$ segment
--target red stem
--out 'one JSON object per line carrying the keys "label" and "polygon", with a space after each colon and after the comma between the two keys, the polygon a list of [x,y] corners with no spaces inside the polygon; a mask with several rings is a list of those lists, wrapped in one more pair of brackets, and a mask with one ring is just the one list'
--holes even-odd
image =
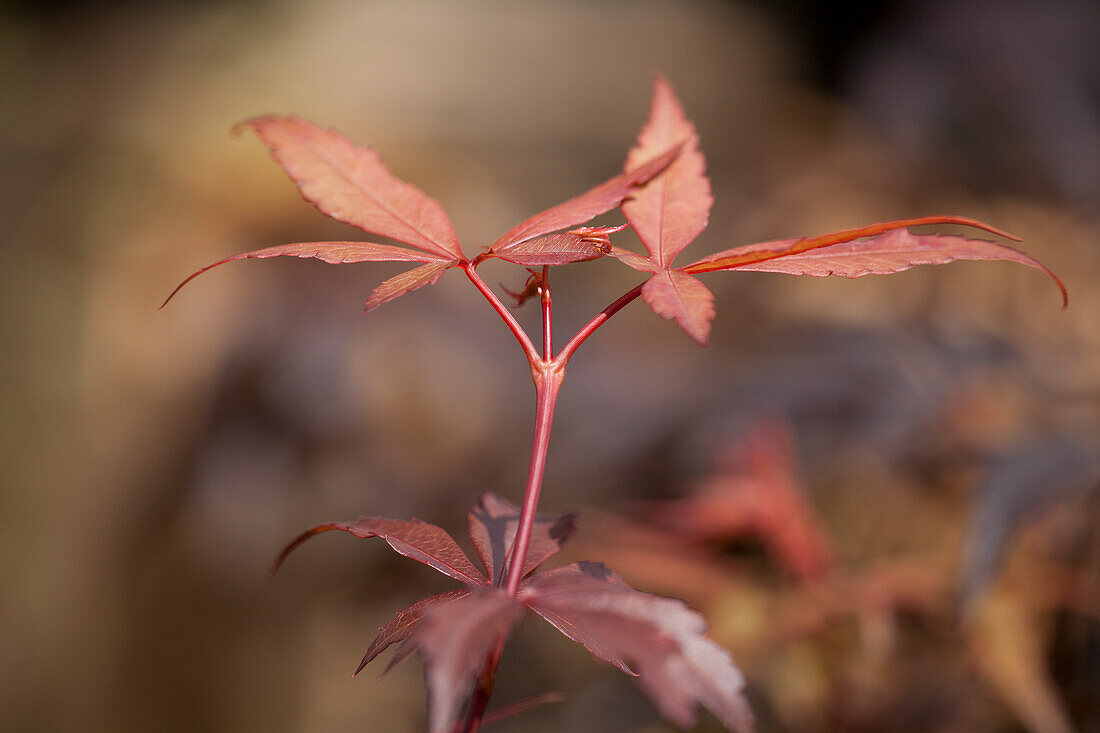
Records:
{"label": "red stem", "polygon": [[518,341],[532,367],[542,361],[530,339],[511,313],[477,274],[473,263],[467,262],[460,266],[474,285],[501,317]]}
{"label": "red stem", "polygon": [[542,281],[540,292],[543,316],[543,360],[547,362],[551,361],[553,357],[552,307],[551,290],[549,282],[549,266],[543,266],[542,273]]}
{"label": "red stem", "polygon": [[484,666],[478,676],[475,689],[466,719],[460,733],[478,733],[485,710],[495,686],[496,670],[503,650],[505,639],[501,636],[493,652],[488,655]]}
{"label": "red stem", "polygon": [[564,376],[564,370],[553,362],[533,371],[536,384],[536,424],[528,476],[520,518],[504,582],[506,592],[514,597],[517,593],[532,532],[545,465],[556,402]]}
{"label": "red stem", "polygon": [[605,322],[621,309],[638,297],[641,293],[644,282],[622,296],[607,307],[587,324],[571,339],[554,360],[563,370],[572,356],[580,345]]}
{"label": "red stem", "polygon": [[[540,360],[538,364],[532,364],[532,372],[535,377],[536,391],[536,423],[529,472],[522,510],[504,581],[506,592],[514,598],[517,594],[531,537],[546,460],[556,400],[564,377],[564,370]],[[495,683],[495,675],[505,641],[502,636],[493,652],[488,656],[479,676],[468,714],[461,733],[477,733]],[[545,325],[548,329],[552,325],[548,320]]]}
{"label": "red stem", "polygon": [[[543,317],[543,355],[540,359],[528,336],[512,315],[477,275],[473,262],[461,266],[471,281],[499,314],[519,341],[529,361],[536,388],[536,405],[535,428],[527,482],[518,526],[503,580],[505,592],[513,598],[517,595],[532,534],[546,463],[549,441],[557,398],[564,378],[566,365],[579,346],[607,320],[641,294],[642,285],[637,286],[607,307],[580,330],[557,356],[553,357],[551,292],[548,279],[548,267],[543,267],[541,297]],[[461,733],[478,733],[484,713],[495,684],[495,676],[504,645],[503,636],[494,650],[487,658],[480,674]]]}

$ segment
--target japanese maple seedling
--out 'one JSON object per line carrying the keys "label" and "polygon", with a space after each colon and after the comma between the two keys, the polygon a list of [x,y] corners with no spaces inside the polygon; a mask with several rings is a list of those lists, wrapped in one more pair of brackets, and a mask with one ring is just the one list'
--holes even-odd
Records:
{"label": "japanese maple seedling", "polygon": [[[575,514],[544,518],[536,513],[557,397],[569,362],[581,344],[612,316],[639,296],[661,317],[674,320],[695,342],[706,344],[715,312],[713,295],[696,275],[721,271],[764,271],[801,275],[854,277],[897,272],[918,264],[942,264],[960,259],[1009,260],[1043,270],[1067,297],[1061,281],[1036,259],[1001,243],[961,236],[911,233],[909,226],[945,224],[964,225],[1010,239],[1016,238],[980,222],[957,216],[934,216],[885,222],[814,237],[799,237],[735,247],[676,268],[673,261],[706,228],[713,198],[697,133],[667,81],[658,75],[648,118],[620,173],[583,194],[521,222],[472,258],[467,257],[441,204],[392,175],[372,148],[355,146],[341,134],[294,117],[263,116],[241,123],[237,129],[254,131],[308,200],[327,216],[404,245],[357,241],[312,242],[281,245],[232,256],[193,273],[170,296],[200,273],[232,260],[281,256],[310,257],[334,264],[379,261],[419,263],[375,288],[365,302],[366,311],[437,281],[448,269],[460,269],[512,332],[530,365],[536,393],[535,431],[527,481],[520,508],[493,494],[483,494],[468,517],[470,535],[482,566],[478,568],[443,529],[423,522],[374,517],[315,526],[289,545],[276,564],[307,538],[335,529],[363,538],[380,537],[401,554],[434,568],[462,584],[459,589],[424,599],[399,612],[367,647],[360,669],[393,643],[401,644],[390,666],[416,650],[427,665],[430,733],[477,731],[483,722],[504,643],[516,623],[529,609],[601,659],[632,675],[665,718],[682,727],[692,726],[700,703],[733,732],[751,731],[753,718],[742,693],[743,679],[726,652],[705,636],[705,620],[680,601],[638,592],[600,563],[576,563],[541,572],[537,568],[556,553],[576,530]],[[549,268],[608,256],[648,276],[600,312],[555,352]],[[529,269],[525,288],[512,294],[518,305],[536,296],[541,304],[543,332],[539,349],[477,271],[480,264],[495,257]],[[644,256],[611,244],[611,237],[626,227],[581,226],[618,206],[645,247]],[[539,698],[513,705],[504,715],[544,699]]]}

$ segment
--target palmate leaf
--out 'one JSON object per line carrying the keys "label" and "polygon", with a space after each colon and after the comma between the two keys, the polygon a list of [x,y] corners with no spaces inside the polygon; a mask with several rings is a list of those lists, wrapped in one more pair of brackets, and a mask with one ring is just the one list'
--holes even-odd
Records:
{"label": "palmate leaf", "polygon": [[252,258],[260,259],[281,256],[289,256],[301,258],[314,258],[330,264],[339,264],[386,261],[407,262],[441,263],[447,261],[439,256],[396,246],[366,242],[343,241],[311,242],[280,245],[234,255],[197,270],[182,281],[169,295],[160,307],[162,308],[186,285],[195,278],[211,269],[233,261]]}
{"label": "palmate leaf", "polygon": [[814,240],[798,239],[754,245],[725,251],[688,265],[683,271],[695,273],[725,270],[743,270],[817,276],[834,275],[855,278],[871,274],[889,274],[903,271],[917,265],[937,265],[959,260],[1003,260],[1020,263],[1043,271],[1054,281],[1062,295],[1064,308],[1068,303],[1068,294],[1062,281],[1041,262],[1014,248],[990,241],[953,235],[920,235],[899,227],[865,240],[829,242],[830,235],[820,238],[824,243],[813,246]]}
{"label": "palmate leaf", "polygon": [[609,235],[623,229],[628,225],[624,224],[616,227],[581,227],[564,232],[515,243],[493,253],[497,257],[513,263],[529,267],[567,264],[595,259],[609,252],[610,248]]}
{"label": "palmate leaf", "polygon": [[649,180],[666,168],[680,153],[680,140],[633,167],[578,196],[533,216],[518,224],[503,235],[482,256],[505,256],[511,248],[527,240],[584,223],[620,205],[633,191],[636,186]]}
{"label": "palmate leaf", "polygon": [[488,657],[510,632],[525,610],[522,604],[499,589],[485,589],[445,605],[436,607],[426,614],[406,644],[417,649],[425,662],[429,700],[428,711],[430,733],[442,733],[450,730],[478,672],[482,669]]}
{"label": "palmate leaf", "polygon": [[586,261],[601,257],[605,254],[591,241],[581,236],[567,232],[554,234],[523,241],[494,253],[498,258],[527,267],[536,267],[546,265],[560,265]]}
{"label": "palmate leaf", "polygon": [[181,282],[162,304],[162,308],[185,285],[200,274],[225,263],[242,259],[287,256],[318,259],[333,264],[381,261],[423,262],[422,266],[389,279],[374,290],[364,305],[367,311],[404,294],[436,282],[446,270],[465,260],[458,239],[440,203],[389,173],[376,152],[368,146],[357,147],[336,130],[321,128],[297,117],[264,116],[240,123],[235,130],[253,129],[300,190],[303,197],[332,218],[410,245],[417,249],[367,242],[322,242],[281,245],[235,255],[198,270]]}
{"label": "palmate leaf", "polygon": [[[372,641],[366,650],[359,666],[353,675],[357,675],[361,670],[392,644],[402,642],[411,636],[427,612],[433,608],[461,599],[469,595],[469,590],[461,589],[447,592],[422,599],[398,612],[390,622],[380,628],[378,634]],[[402,659],[395,656],[387,667],[386,671]]]}
{"label": "palmate leaf", "polygon": [[711,291],[691,275],[734,269],[817,276],[838,275],[849,277],[898,272],[919,264],[943,264],[956,260],[1008,260],[1040,269],[1053,279],[1063,295],[1063,308],[1068,302],[1067,290],[1055,274],[1031,256],[996,242],[950,235],[919,235],[906,231],[911,226],[934,224],[963,224],[1015,240],[1011,235],[976,220],[961,217],[939,216],[884,222],[810,238],[799,238],[747,245],[708,256],[681,268],[672,268],[672,261],[706,226],[712,199],[702,154],[698,149],[698,135],[667,81],[658,75],[655,80],[650,117],[627,161],[675,139],[687,140],[679,157],[623,203],[622,210],[646,247],[648,257],[613,246],[607,252],[634,269],[652,274],[641,291],[642,298],[659,316],[673,320],[701,345],[706,344],[715,312]]}
{"label": "palmate leaf", "polygon": [[458,238],[442,206],[416,187],[397,178],[388,171],[377,152],[368,146],[356,146],[336,130],[317,126],[297,117],[263,116],[240,123],[235,130],[252,129],[268,148],[273,158],[298,186],[304,198],[330,217],[357,227],[367,232],[382,235],[447,259],[464,259]]}
{"label": "palmate leaf", "polygon": [[[468,515],[469,535],[493,585],[501,585],[517,531],[520,515],[519,508],[491,492],[485,492]],[[522,572],[524,577],[559,551],[577,530],[578,516],[574,511],[555,516],[538,515],[535,520]]]}
{"label": "palmate leaf", "polygon": [[638,189],[621,205],[624,214],[646,248],[648,258],[614,247],[608,252],[635,269],[653,274],[644,285],[641,294],[643,299],[657,315],[673,320],[701,345],[706,343],[715,312],[713,295],[700,281],[688,274],[671,268],[674,258],[706,228],[713,200],[710,183],[705,173],[705,160],[698,148],[698,136],[694,126],[685,116],[681,105],[670,85],[662,76],[657,75],[648,119],[635,146],[628,155],[625,167],[629,169],[653,151],[678,141],[683,145],[680,156],[664,170]]}
{"label": "palmate leaf", "polygon": [[399,274],[385,281],[375,288],[364,303],[364,312],[368,313],[381,305],[405,294],[435,283],[439,280],[447,269],[456,265],[458,261],[453,261],[430,262]]}
{"label": "palmate leaf", "polygon": [[598,657],[624,670],[628,662],[637,673],[636,681],[666,718],[682,728],[694,726],[699,703],[711,711],[731,732],[747,733],[753,729],[752,714],[742,692],[744,680],[723,649],[705,636],[706,624],[702,617],[680,601],[638,592],[598,563],[578,563],[535,575],[521,590],[519,598],[528,607]]}
{"label": "palmate leaf", "polygon": [[624,169],[629,170],[656,153],[678,143],[684,144],[680,154],[665,170],[632,193],[622,206],[622,211],[648,251],[651,260],[662,269],[669,269],[674,258],[706,228],[713,200],[710,183],[705,173],[705,160],[698,148],[698,136],[694,126],[686,117],[680,103],[667,80],[658,74],[654,80],[654,89],[648,121],[639,136],[636,146],[629,152]]}
{"label": "palmate leaf", "polygon": [[321,533],[336,530],[347,532],[359,538],[381,537],[398,553],[422,563],[469,586],[487,586],[487,580],[446,531],[439,527],[416,519],[408,520],[399,520],[376,517],[365,517],[353,522],[336,522],[317,525],[305,531],[284,548],[274,564],[270,574],[275,573],[291,552],[307,540]]}
{"label": "palmate leaf", "polygon": [[705,345],[708,339],[712,321],[715,316],[714,296],[701,281],[681,270],[662,270],[651,277],[643,286],[641,296],[654,312],[663,318],[672,319],[700,345]]}
{"label": "palmate leaf", "polygon": [[[527,577],[514,599],[500,589],[518,523],[519,508],[487,491],[468,515],[470,536],[488,574],[483,576],[444,529],[421,521],[372,518],[318,525],[301,534],[282,551],[272,570],[273,574],[290,553],[309,538],[336,529],[362,538],[381,537],[395,550],[464,583],[466,587],[426,598],[399,611],[370,642],[355,675],[392,644],[401,643],[386,670],[415,651],[424,659],[429,696],[429,728],[432,733],[451,732],[462,705],[489,656],[496,653],[525,611],[530,609],[597,656],[633,676],[665,717],[684,728],[693,724],[697,704],[706,706],[734,733],[751,732],[751,715],[741,693],[744,681],[723,650],[706,637],[702,617],[677,600],[639,593],[598,563],[577,563]],[[523,571],[525,575],[558,552],[576,530],[576,513],[536,518]]]}

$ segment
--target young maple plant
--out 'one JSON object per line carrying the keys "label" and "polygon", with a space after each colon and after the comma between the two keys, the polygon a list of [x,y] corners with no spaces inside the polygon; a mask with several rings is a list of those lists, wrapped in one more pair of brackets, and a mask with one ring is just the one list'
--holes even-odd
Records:
{"label": "young maple plant", "polygon": [[[663,716],[681,728],[694,725],[698,704],[708,708],[731,732],[744,733],[753,728],[751,711],[742,693],[744,680],[727,653],[705,635],[705,620],[681,601],[638,592],[600,563],[576,563],[536,573],[576,531],[576,514],[548,517],[536,514],[557,398],[572,355],[602,324],[640,296],[658,316],[675,321],[693,340],[705,345],[715,313],[713,295],[695,275],[721,271],[764,271],[799,275],[856,277],[897,272],[918,264],[942,264],[956,260],[1008,260],[1044,270],[1067,297],[1063,283],[1040,262],[1009,246],[981,239],[910,232],[914,225],[961,224],[1010,239],[1016,238],[981,222],[954,216],[935,216],[884,222],[814,237],[801,237],[735,247],[676,268],[673,260],[706,228],[713,199],[697,134],[666,79],[657,76],[648,119],[619,174],[579,196],[526,219],[472,258],[467,257],[441,204],[392,175],[371,147],[357,147],[341,134],[294,117],[264,116],[241,123],[237,129],[254,131],[311,204],[330,217],[406,246],[352,240],[287,244],[236,255],[194,272],[170,296],[200,273],[231,260],[280,256],[310,257],[334,264],[376,261],[421,263],[381,284],[366,298],[366,311],[435,282],[448,270],[460,269],[509,328],[529,362],[536,393],[535,429],[527,481],[520,508],[491,493],[483,494],[468,517],[469,533],[484,571],[479,570],[444,529],[421,521],[370,517],[315,526],[294,540],[278,558],[275,568],[305,539],[335,529],[363,538],[381,537],[397,552],[461,582],[462,588],[424,599],[398,612],[368,646],[359,670],[392,644],[401,643],[390,665],[417,651],[426,664],[430,733],[471,733],[493,717],[485,715],[505,641],[518,620],[530,610],[601,659],[632,675]],[[601,311],[555,352],[549,268],[609,256],[649,277]],[[480,264],[493,257],[526,267],[530,275],[516,302],[537,298],[543,312],[540,349],[477,272]],[[646,248],[645,256],[613,245],[609,238],[629,224]],[[619,206],[628,224],[616,227],[580,226]],[[521,702],[502,714],[527,706]]]}

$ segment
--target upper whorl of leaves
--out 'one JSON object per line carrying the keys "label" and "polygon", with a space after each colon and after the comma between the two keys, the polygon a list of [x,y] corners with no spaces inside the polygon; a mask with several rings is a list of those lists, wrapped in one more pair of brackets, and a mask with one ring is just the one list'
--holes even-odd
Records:
{"label": "upper whorl of leaves", "polygon": [[[897,272],[918,264],[940,264],[961,259],[1007,260],[1041,269],[1054,280],[1068,301],[1062,281],[1034,258],[1000,243],[956,236],[891,232],[920,224],[963,224],[1015,239],[987,224],[960,217],[929,217],[886,222],[810,238],[796,238],[736,247],[676,268],[672,261],[706,228],[713,199],[697,132],[668,81],[657,75],[648,118],[626,159],[623,172],[582,194],[518,223],[472,261],[473,265],[494,257],[529,267],[581,262],[609,254],[650,277],[641,290],[641,297],[657,315],[673,320],[700,344],[706,344],[715,312],[713,294],[694,276],[701,273],[738,269],[814,276],[835,275],[850,277]],[[281,245],[232,256],[197,271],[181,282],[164,303],[196,276],[216,266],[239,259],[282,256],[309,257],[335,264],[371,261],[421,262],[420,266],[391,278],[374,289],[365,304],[365,311],[437,281],[448,268],[469,265],[442,205],[414,186],[393,176],[370,146],[356,146],[334,129],[322,128],[297,117],[263,116],[241,123],[235,130],[253,130],[311,204],[327,215],[371,233],[391,238],[408,247],[366,242],[322,242]],[[606,235],[618,228],[564,230],[582,223],[619,206],[647,250],[644,256],[611,245]]]}

